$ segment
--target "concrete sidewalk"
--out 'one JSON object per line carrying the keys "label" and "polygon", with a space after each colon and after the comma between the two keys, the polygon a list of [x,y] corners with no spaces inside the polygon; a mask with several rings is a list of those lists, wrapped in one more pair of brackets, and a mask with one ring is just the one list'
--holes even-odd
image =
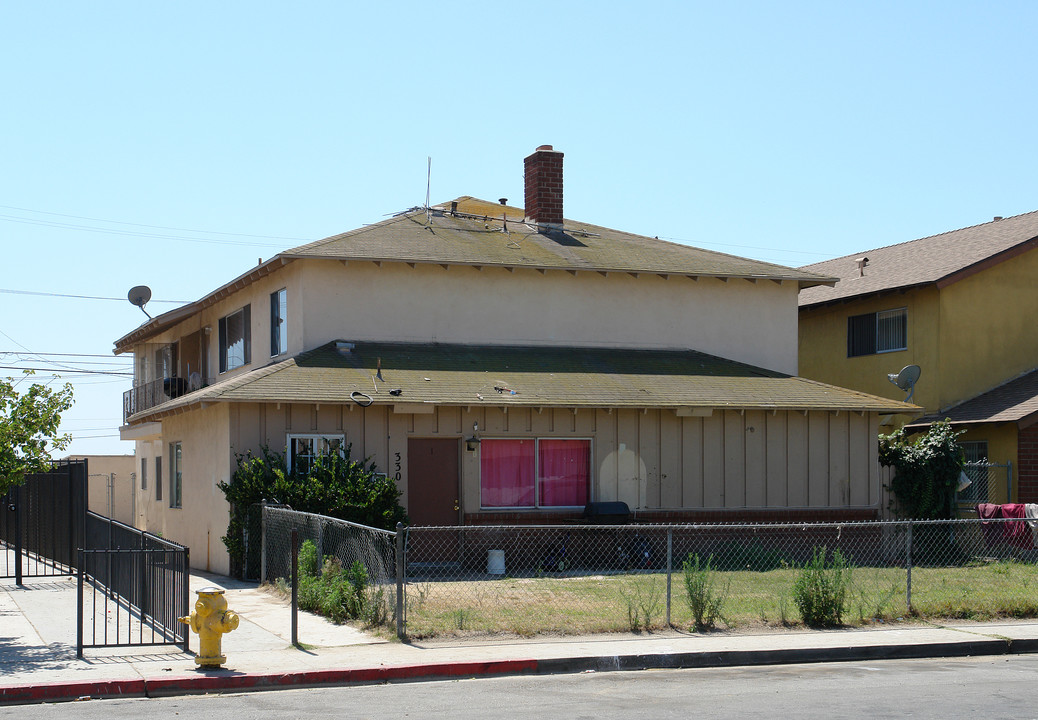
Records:
{"label": "concrete sidewalk", "polygon": [[[193,656],[167,646],[86,650],[84,660],[75,658],[76,585],[73,578],[28,579],[21,589],[11,581],[0,582],[0,704],[128,696],[145,697],[189,693],[517,674],[542,674],[658,668],[681,668],[901,658],[943,657],[1038,652],[1038,621],[934,625],[911,624],[852,630],[693,634],[672,631],[643,635],[622,634],[572,638],[502,639],[402,643],[378,638],[306,613],[299,614],[299,638],[305,649],[291,647],[290,607],[253,585],[218,576],[192,574],[192,590],[212,584],[225,588],[229,607],[242,617],[239,628],[222,639],[227,669],[212,671],[195,670]],[[191,648],[198,649],[198,637],[192,634]]]}

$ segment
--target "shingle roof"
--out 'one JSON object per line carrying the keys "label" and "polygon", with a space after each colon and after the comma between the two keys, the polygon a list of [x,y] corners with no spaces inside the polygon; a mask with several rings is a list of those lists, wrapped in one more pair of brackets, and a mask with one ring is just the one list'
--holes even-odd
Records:
{"label": "shingle roof", "polygon": [[195,302],[152,318],[115,342],[115,352],[130,352],[133,344],[162,331],[288,263],[300,259],[315,258],[385,262],[452,264],[550,270],[649,273],[797,282],[803,288],[836,280],[816,273],[684,245],[569,220],[565,220],[563,233],[540,234],[537,228],[524,222],[524,210],[465,196],[435,207],[428,214],[424,208],[414,208],[387,220],[290,249],[253,268]]}
{"label": "shingle roof", "polygon": [[[389,343],[355,343],[347,352],[330,343],[285,361],[239,375],[133,416],[133,422],[185,408],[199,402],[350,403],[354,392],[366,393],[375,404],[395,405],[405,403],[462,406],[564,407],[581,408],[653,408],[810,409],[918,413],[916,406],[759,368],[694,351],[666,351],[565,347],[530,347]],[[382,380],[374,379],[381,363]]]}
{"label": "shingle roof", "polygon": [[1038,368],[989,391],[964,402],[944,412],[920,418],[909,426],[925,426],[942,419],[946,419],[953,424],[1012,422],[1024,422],[1025,427],[1038,417]]}
{"label": "shingle roof", "polygon": [[430,214],[423,209],[415,209],[391,219],[286,251],[283,255],[292,258],[309,257],[550,269],[661,273],[726,277],[796,280],[804,286],[833,280],[814,273],[569,220],[564,220],[564,232],[543,234],[534,226],[523,221],[523,210],[465,196],[457,199],[455,213],[450,208],[452,203],[436,206]]}
{"label": "shingle roof", "polygon": [[[798,301],[801,307],[840,300],[847,298],[934,283],[946,283],[1014,253],[1038,246],[1038,211],[902,243],[856,253],[832,260],[805,266],[800,269],[840,278],[834,287],[817,286],[801,290]],[[867,257],[869,261],[864,270],[864,276],[860,276],[856,258]]]}

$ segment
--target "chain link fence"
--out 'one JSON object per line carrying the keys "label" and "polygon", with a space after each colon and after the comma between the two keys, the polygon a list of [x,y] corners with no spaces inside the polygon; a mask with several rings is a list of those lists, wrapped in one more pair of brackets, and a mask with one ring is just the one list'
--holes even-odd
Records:
{"label": "chain link fence", "polygon": [[976,618],[1038,615],[1038,552],[1034,527],[1021,519],[779,524],[588,525],[409,527],[397,534],[303,513],[269,508],[264,511],[263,579],[272,582],[291,576],[290,530],[316,544],[320,558],[331,557],[341,568],[358,561],[381,589],[400,636],[419,638],[475,633],[576,634],[693,626],[695,582],[705,580],[718,606],[718,627],[800,623],[802,617],[795,588],[806,567],[823,557],[825,567],[843,567],[843,623],[854,624],[907,617]]}
{"label": "chain link fence", "polygon": [[774,625],[800,622],[801,616],[794,587],[805,566],[821,552],[827,565],[844,564],[843,619],[848,623],[901,619],[911,612],[924,616],[963,618],[1001,615],[1032,616],[1038,613],[1038,598],[1032,590],[1038,582],[1034,530],[1022,520],[960,520],[831,524],[664,525],[409,528],[406,532],[405,603],[406,633],[412,637],[442,636],[467,632],[508,632],[520,635],[628,631],[674,626],[692,627],[694,615],[686,580],[695,583],[695,568],[702,570],[720,604],[720,626]]}
{"label": "chain link fence", "polygon": [[[397,615],[396,533],[353,523],[340,519],[278,507],[263,506],[259,579],[291,590],[293,555],[293,532],[296,539],[296,552],[313,558],[313,567],[300,567],[300,584],[306,591],[299,606],[307,610],[323,610],[335,620],[360,619],[372,625],[388,625]],[[323,588],[318,581],[322,576],[330,581]],[[305,546],[308,542],[313,546],[308,550]]]}

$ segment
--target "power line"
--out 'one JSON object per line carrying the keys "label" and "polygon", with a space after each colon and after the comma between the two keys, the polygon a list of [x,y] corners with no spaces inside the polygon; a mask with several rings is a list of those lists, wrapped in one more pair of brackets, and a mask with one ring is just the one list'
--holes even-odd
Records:
{"label": "power line", "polygon": [[152,225],[73,215],[24,208],[12,206],[0,205],[0,208],[25,212],[90,221],[166,230],[204,234],[243,237],[253,237],[267,239],[274,239],[298,242],[306,242],[308,240],[301,238],[261,235],[202,230],[174,227]]}
{"label": "power line", "polygon": [[[118,376],[133,377],[133,372],[126,372],[94,370],[71,368],[64,368],[64,372]],[[54,368],[27,367],[19,366],[0,365],[0,369],[17,370],[26,370],[54,373]],[[55,374],[56,377],[61,377],[59,376]]]}
{"label": "power line", "polygon": [[47,352],[33,352],[26,350],[24,351],[0,351],[0,355],[7,354],[29,354],[41,356],[58,356],[81,357],[92,357],[113,359],[118,357],[110,354],[69,353]]}
{"label": "power line", "polygon": [[177,241],[235,246],[254,246],[283,248],[283,243],[242,242],[243,241],[196,238],[155,233],[138,232],[109,228],[103,228],[72,224],[30,219],[4,215],[0,215],[0,219],[9,222],[76,231],[101,233],[113,235],[154,239],[172,241]]}
{"label": "power line", "polygon": [[[127,302],[127,297],[111,297],[68,294],[38,291],[32,291],[9,289],[0,289],[0,293],[35,296],[58,297],[68,298],[113,301]],[[159,303],[163,303],[186,304],[192,301],[182,300],[151,300],[148,302]]]}

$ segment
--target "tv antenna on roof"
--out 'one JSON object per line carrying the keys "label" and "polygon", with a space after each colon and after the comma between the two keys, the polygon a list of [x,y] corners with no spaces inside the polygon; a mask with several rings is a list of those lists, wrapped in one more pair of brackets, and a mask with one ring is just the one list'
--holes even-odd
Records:
{"label": "tv antenna on roof", "polygon": [[144,307],[151,299],[152,293],[149,287],[143,285],[139,286],[135,286],[129,290],[127,297],[130,303],[140,308],[149,319],[153,319],[151,315],[147,313]]}
{"label": "tv antenna on roof", "polygon": [[920,376],[921,372],[920,366],[916,365],[908,365],[902,369],[899,373],[893,374],[888,374],[888,379],[899,388],[909,392],[904,402],[910,402],[914,392],[914,387]]}

